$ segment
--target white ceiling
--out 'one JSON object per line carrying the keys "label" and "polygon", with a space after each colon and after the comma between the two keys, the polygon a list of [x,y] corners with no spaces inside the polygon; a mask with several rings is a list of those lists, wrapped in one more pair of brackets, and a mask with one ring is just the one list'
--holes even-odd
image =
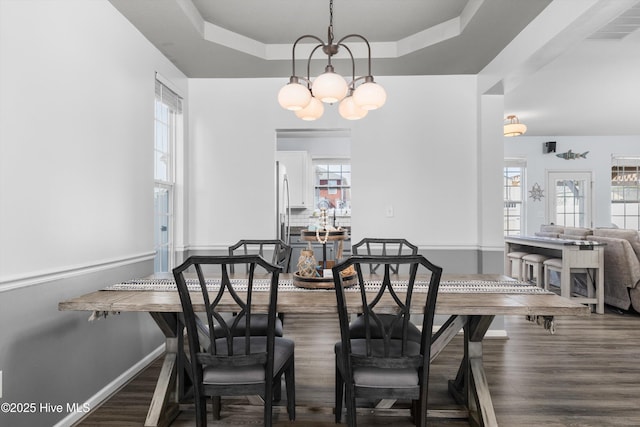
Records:
{"label": "white ceiling", "polygon": [[[505,94],[505,114],[516,113],[529,128],[527,135],[597,135],[640,134],[640,104],[640,49],[640,11],[637,0],[335,0],[333,21],[336,40],[353,32],[366,37],[372,46],[372,75],[448,75],[485,73],[501,61],[499,92]],[[326,42],[330,0],[109,0],[123,15],[188,77],[287,77],[291,75],[292,43],[301,35],[312,34]],[[345,40],[357,59],[356,75],[366,74],[366,47],[356,37]],[[306,38],[296,49],[296,75],[306,75],[306,57],[317,41]],[[538,31],[545,42],[531,51],[513,49],[523,37],[535,38]],[[313,55],[311,74],[318,74],[326,64],[326,57],[319,51]],[[346,59],[333,59],[336,71],[348,76],[351,66]]]}

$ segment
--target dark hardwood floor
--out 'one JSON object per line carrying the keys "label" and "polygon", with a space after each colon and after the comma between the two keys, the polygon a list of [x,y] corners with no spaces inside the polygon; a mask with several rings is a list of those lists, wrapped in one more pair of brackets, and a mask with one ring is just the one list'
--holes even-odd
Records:
{"label": "dark hardwood floor", "polygon": [[[556,334],[552,335],[542,327],[520,316],[504,318],[509,339],[489,339],[484,342],[484,362],[498,422],[502,426],[640,426],[640,315],[633,313],[620,313],[608,309],[605,315],[594,314],[586,318],[556,318]],[[335,426],[332,411],[334,402],[333,381],[333,344],[338,338],[337,323],[324,316],[313,325],[299,321],[297,316],[290,315],[285,318],[285,333],[296,340],[296,374],[297,420],[289,423],[282,401],[275,410],[276,426],[297,425],[308,427]],[[142,426],[161,364],[157,360],[130,383],[82,421],[78,426]],[[430,413],[429,426],[468,426],[466,419],[438,418],[436,408],[456,408],[447,391],[447,380],[455,377],[462,349],[462,340],[457,337],[432,365],[429,401]],[[262,407],[249,405],[245,398],[223,398],[222,419],[209,425],[261,425]],[[412,425],[407,410],[401,409],[388,414],[374,414],[366,410],[359,412],[358,421],[361,426],[391,425],[400,427]],[[187,407],[171,425],[183,427],[194,425],[194,411]]]}

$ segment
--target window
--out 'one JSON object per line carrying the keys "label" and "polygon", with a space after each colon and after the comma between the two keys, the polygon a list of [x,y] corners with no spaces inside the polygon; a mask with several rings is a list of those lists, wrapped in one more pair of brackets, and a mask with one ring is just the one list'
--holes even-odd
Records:
{"label": "window", "polygon": [[180,97],[156,79],[155,94],[155,121],[154,144],[154,247],[156,253],[154,263],[154,272],[169,272],[173,265],[173,203],[175,179],[174,174],[174,156],[177,134],[182,125],[182,101]]}
{"label": "window", "polygon": [[318,207],[320,202],[326,202],[329,209],[336,209],[336,213],[340,215],[350,215],[351,211],[351,167],[349,161],[344,159],[319,159],[314,161],[314,195],[314,206]]}
{"label": "window", "polygon": [[620,228],[640,230],[640,158],[630,157],[612,157],[611,180],[611,220],[612,224]]}
{"label": "window", "polygon": [[523,218],[524,194],[523,188],[525,188],[524,181],[526,162],[520,159],[509,159],[505,161],[503,180],[504,206],[504,235],[522,235],[524,223]]}

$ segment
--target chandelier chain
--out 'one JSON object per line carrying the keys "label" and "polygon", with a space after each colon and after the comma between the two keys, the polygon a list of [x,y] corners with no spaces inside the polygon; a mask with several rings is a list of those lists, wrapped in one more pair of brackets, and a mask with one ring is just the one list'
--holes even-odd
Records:
{"label": "chandelier chain", "polygon": [[330,14],[330,21],[329,25],[328,34],[329,39],[328,41],[330,46],[333,42],[334,37],[333,30],[333,0],[330,0],[329,8]]}

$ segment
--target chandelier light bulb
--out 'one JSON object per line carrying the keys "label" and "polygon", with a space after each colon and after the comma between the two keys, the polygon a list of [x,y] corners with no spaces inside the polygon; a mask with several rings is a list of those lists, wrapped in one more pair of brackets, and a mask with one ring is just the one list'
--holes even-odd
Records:
{"label": "chandelier light bulb", "polygon": [[342,100],[339,105],[339,112],[341,116],[345,119],[350,120],[358,120],[365,117],[368,113],[368,110],[362,109],[355,103],[352,95],[349,95]]}
{"label": "chandelier light bulb", "polygon": [[345,79],[340,75],[334,72],[332,66],[327,66],[325,72],[316,78],[312,85],[313,96],[325,103],[333,103],[341,101],[346,96],[348,89],[348,85]]}
{"label": "chandelier light bulb", "polygon": [[296,116],[301,119],[307,121],[313,121],[319,118],[323,115],[324,111],[324,107],[322,103],[314,97],[312,97],[310,103],[304,108],[295,112]]}
{"label": "chandelier light bulb", "polygon": [[357,105],[366,110],[374,110],[380,108],[385,104],[387,96],[386,92],[382,86],[374,82],[372,78],[367,78],[364,83],[357,87],[353,95],[354,101]]}
{"label": "chandelier light bulb", "polygon": [[297,78],[292,77],[290,83],[281,88],[278,94],[278,103],[284,108],[291,111],[299,111],[306,107],[311,102],[311,94],[308,88],[298,82]]}

